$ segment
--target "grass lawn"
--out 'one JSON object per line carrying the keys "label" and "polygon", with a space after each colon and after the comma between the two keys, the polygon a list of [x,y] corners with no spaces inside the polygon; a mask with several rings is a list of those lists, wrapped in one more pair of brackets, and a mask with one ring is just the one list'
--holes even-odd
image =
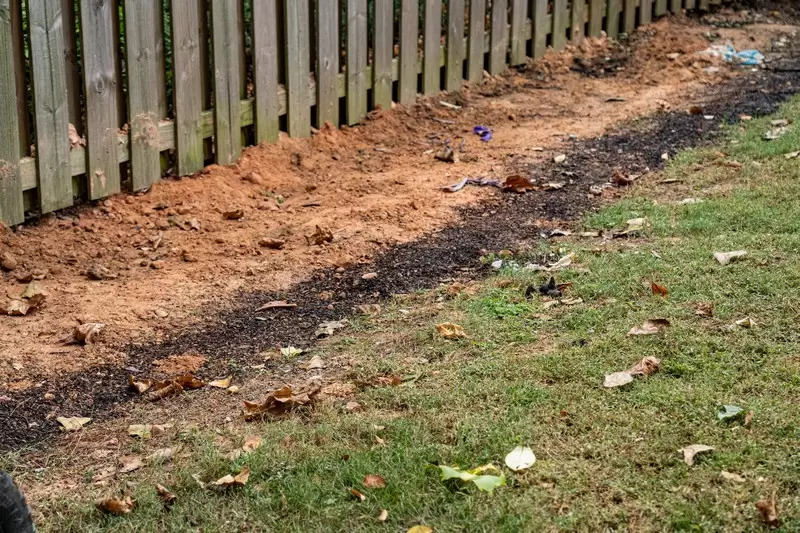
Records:
{"label": "grass lawn", "polygon": [[[642,235],[629,239],[562,238],[519,254],[520,264],[545,252],[557,257],[574,252],[573,266],[557,274],[558,282],[573,282],[565,295],[583,303],[551,306],[538,293],[526,299],[526,288],[547,281],[543,273],[509,268],[453,297],[447,284],[435,291],[395,298],[378,316],[360,319],[315,351],[324,359],[346,358],[354,362],[342,382],[371,382],[378,376],[404,376],[402,386],[361,386],[355,397],[322,404],[308,416],[247,424],[235,422],[215,432],[195,431],[182,435],[182,451],[170,465],[142,469],[115,488],[129,488],[139,504],[128,517],[106,517],[92,507],[93,494],[69,495],[41,507],[43,531],[405,531],[418,524],[437,531],[756,531],[766,527],[754,503],[776,496],[781,531],[800,531],[800,159],[783,156],[800,148],[800,124],[770,143],[761,138],[771,126],[768,117],[731,128],[730,137],[716,148],[690,151],[676,158],[663,175],[648,178],[621,201],[584,218],[581,231],[623,228],[628,219],[647,218]],[[473,468],[489,463],[503,469],[507,484],[488,494],[471,485],[442,482],[436,464]],[[660,359],[660,370],[619,388],[603,388],[604,374],[627,369],[648,355]],[[213,480],[248,466],[252,473],[246,486],[221,491],[201,489],[192,476]],[[503,465],[505,455],[518,445],[530,446],[538,459],[530,469],[514,473]],[[627,336],[628,331],[650,317],[670,319],[671,326],[657,335]],[[240,446],[245,434],[258,434],[264,441],[259,449],[231,460],[224,443]],[[728,403],[753,413],[752,420],[718,421],[717,407]],[[434,329],[441,321],[462,324],[468,338],[446,341]],[[687,466],[678,450],[693,443],[715,447]],[[748,255],[724,267],[711,256],[715,251],[747,250]],[[153,488],[159,482],[179,496],[168,511]],[[800,119],[800,99],[795,99],[776,116]],[[364,488],[363,478],[371,473],[385,478],[386,488]],[[651,294],[651,280],[669,288],[667,299]],[[708,301],[714,304],[713,316],[698,316],[695,310]],[[735,322],[748,316],[756,325],[746,329]],[[354,399],[363,408],[350,411],[343,404]],[[364,493],[364,502],[352,497],[349,488]],[[676,184],[658,184],[664,178],[680,178]]]}

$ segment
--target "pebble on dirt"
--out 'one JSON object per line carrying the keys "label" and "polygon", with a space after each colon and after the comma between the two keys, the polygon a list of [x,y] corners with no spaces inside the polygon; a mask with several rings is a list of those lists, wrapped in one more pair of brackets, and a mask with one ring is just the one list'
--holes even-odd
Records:
{"label": "pebble on dirt", "polygon": [[10,272],[14,270],[18,267],[18,261],[13,255],[8,252],[4,252],[0,260],[0,268],[5,271]]}

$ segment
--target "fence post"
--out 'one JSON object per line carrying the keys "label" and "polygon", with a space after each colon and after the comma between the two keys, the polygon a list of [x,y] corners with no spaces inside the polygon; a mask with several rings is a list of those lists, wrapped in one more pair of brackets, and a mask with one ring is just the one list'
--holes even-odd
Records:
{"label": "fence post", "polygon": [[347,121],[349,125],[357,124],[363,119],[367,112],[367,96],[366,73],[368,51],[367,30],[367,0],[347,0],[347,97],[346,101],[347,113]]}
{"label": "fence post", "polygon": [[423,88],[424,94],[434,94],[440,91],[441,83],[441,64],[442,0],[425,0],[424,25]]}
{"label": "fence post", "polygon": [[18,0],[0,0],[0,224],[16,225],[24,221],[23,194],[21,180],[19,174],[20,144],[20,134],[17,111],[16,82],[14,59],[14,35],[12,31],[12,20],[9,2]]}
{"label": "fence post", "polygon": [[[339,127],[339,107],[338,82],[340,50],[339,33],[339,6],[337,0],[319,0],[317,4],[317,29],[316,34],[317,54],[316,75],[317,97],[317,128],[322,128],[327,121],[335,127]],[[350,78],[348,74],[348,102],[350,101]],[[348,32],[348,59],[349,57],[350,36]],[[350,72],[350,65],[348,61],[348,73]],[[351,8],[350,3],[347,10]]]}
{"label": "fence post", "polygon": [[375,17],[373,47],[373,104],[385,110],[390,109],[392,104],[393,77],[392,72],[394,21],[394,13],[393,0],[375,0]]}
{"label": "fence post", "polygon": [[276,142],[279,137],[279,105],[277,96],[278,86],[278,44],[277,21],[277,0],[258,0],[253,3],[252,21],[253,25],[253,48],[255,93],[254,102],[255,108],[254,112],[256,136],[256,142]]}
{"label": "fence post", "polygon": [[508,17],[507,0],[493,0],[492,4],[491,21],[491,40],[489,70],[490,74],[495,75],[501,73],[506,67],[506,59],[508,44],[507,31]]}
{"label": "fence post", "polygon": [[418,33],[418,0],[402,0],[401,6],[400,21],[399,100],[402,105],[410,105],[414,103],[417,93]]}
{"label": "fence post", "polygon": [[464,73],[464,59],[465,55],[464,44],[465,16],[465,9],[464,0],[449,0],[447,21],[448,25],[447,34],[447,54],[446,77],[446,87],[448,91],[455,91],[460,89],[463,81]]}
{"label": "fence post", "polygon": [[486,26],[485,22],[486,18],[486,0],[470,0],[469,29],[469,53],[468,78],[470,82],[476,82],[481,80],[484,71],[485,41]]}

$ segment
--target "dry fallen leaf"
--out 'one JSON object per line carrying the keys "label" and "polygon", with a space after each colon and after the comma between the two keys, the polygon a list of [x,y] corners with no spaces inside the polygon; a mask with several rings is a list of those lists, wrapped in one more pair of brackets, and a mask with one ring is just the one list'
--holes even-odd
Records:
{"label": "dry fallen leaf", "polygon": [[226,220],[238,220],[244,217],[244,211],[241,209],[235,209],[223,212],[223,218]]}
{"label": "dry fallen leaf", "polygon": [[31,308],[29,304],[23,300],[13,299],[4,305],[3,310],[3,314],[10,316],[26,316],[29,312]]}
{"label": "dry fallen leaf", "polygon": [[167,507],[171,506],[177,499],[177,495],[173,493],[167,488],[164,486],[159,484],[155,487],[158,493],[164,503]]}
{"label": "dry fallen leaf", "polygon": [[431,527],[422,525],[415,525],[408,529],[407,533],[433,533],[433,529]]}
{"label": "dry fallen leaf", "polygon": [[628,372],[614,372],[616,373],[609,374],[605,376],[603,386],[606,388],[613,388],[625,385],[634,381],[633,375]]}
{"label": "dry fallen leaf", "polygon": [[311,235],[305,236],[308,245],[321,245],[324,243],[333,241],[333,234],[330,229],[324,228],[319,227],[321,226],[316,226],[315,232]]}
{"label": "dry fallen leaf", "polygon": [[227,389],[231,386],[232,379],[232,375],[222,379],[212,381],[208,383],[208,387]]}
{"label": "dry fallen leaf", "polygon": [[75,431],[80,430],[84,426],[90,422],[93,418],[81,417],[58,417],[56,420],[62,427],[66,431]]}
{"label": "dry fallen leaf", "polygon": [[297,308],[297,304],[288,303],[288,302],[284,300],[275,301],[269,302],[261,306],[255,311],[260,311],[276,309],[292,309]]}
{"label": "dry fallen leaf", "polygon": [[137,391],[140,395],[144,393],[151,388],[152,384],[152,380],[140,380],[136,379],[133,375],[129,375],[128,383],[131,388]]}
{"label": "dry fallen leaf", "polygon": [[317,355],[312,357],[311,359],[301,366],[303,369],[308,370],[321,369],[325,367],[324,362],[321,357]]}
{"label": "dry fallen leaf", "polygon": [[769,527],[777,527],[780,523],[777,507],[776,495],[774,492],[770,500],[763,499],[754,504],[761,514],[764,521]]}
{"label": "dry fallen leaf", "polygon": [[452,339],[465,338],[466,334],[462,326],[457,324],[449,323],[441,323],[436,325],[436,330],[440,336],[446,339]]}
{"label": "dry fallen leaf", "polygon": [[720,474],[721,477],[726,480],[741,483],[747,482],[745,478],[737,474],[729,472],[723,470]]}
{"label": "dry fallen leaf", "polygon": [[72,335],[68,342],[72,344],[89,344],[93,343],[98,334],[104,329],[106,325],[101,323],[86,323],[76,327]]}
{"label": "dry fallen leaf", "polygon": [[127,495],[122,498],[114,497],[96,502],[96,507],[100,510],[106,513],[121,516],[129,514],[136,505],[136,501]]}
{"label": "dry fallen leaf", "polygon": [[310,406],[315,400],[321,389],[318,387],[304,393],[294,394],[290,386],[285,386],[267,395],[266,399],[260,403],[244,401],[245,419],[249,421],[268,415],[275,416],[280,416],[301,408]]}
{"label": "dry fallen leaf", "polygon": [[163,462],[167,462],[171,460],[174,454],[173,448],[162,448],[155,450],[149,457],[148,455],[148,460],[152,461]]}
{"label": "dry fallen leaf", "polygon": [[664,297],[668,297],[669,292],[666,287],[657,283],[653,281],[651,284],[651,290],[653,295],[659,295]]}
{"label": "dry fallen leaf", "polygon": [[366,496],[358,490],[350,488],[349,491],[350,495],[357,500],[362,502],[366,500]]}
{"label": "dry fallen leaf", "polygon": [[739,251],[725,252],[714,252],[713,256],[722,266],[727,265],[731,262],[737,259],[747,255],[748,252],[743,250],[737,250]]}
{"label": "dry fallen leaf", "polygon": [[384,478],[378,475],[371,474],[364,477],[363,482],[364,487],[371,489],[378,489],[386,487],[386,483]]}
{"label": "dry fallen leaf", "polygon": [[184,389],[177,381],[171,380],[166,380],[155,383],[147,396],[148,401],[156,401],[175,395],[180,394]]}
{"label": "dry fallen leaf", "polygon": [[141,458],[134,456],[122,456],[118,458],[118,473],[128,473],[141,468],[144,464]]}
{"label": "dry fallen leaf", "polygon": [[695,315],[700,316],[708,317],[712,317],[714,312],[714,302],[701,302],[696,305]]}
{"label": "dry fallen leaf", "polygon": [[752,421],[754,415],[754,411],[750,410],[745,416],[745,418],[743,424],[745,427],[749,426]]}
{"label": "dry fallen leaf", "polygon": [[632,367],[626,371],[609,374],[605,376],[603,385],[607,388],[612,388],[622,386],[631,383],[636,375],[650,375],[654,373],[658,370],[660,363],[659,359],[649,356],[644,358]]}
{"label": "dry fallen leaf", "polygon": [[152,426],[149,424],[133,424],[128,427],[127,431],[129,436],[143,438],[141,439],[149,438],[151,435]]}
{"label": "dry fallen leaf", "polygon": [[242,447],[243,451],[248,453],[254,451],[260,447],[262,443],[261,437],[252,435],[246,437]]}
{"label": "dry fallen leaf", "polygon": [[246,485],[249,479],[250,473],[251,473],[249,467],[245,466],[237,476],[227,475],[212,483],[213,485],[224,488],[233,487],[237,487]]}
{"label": "dry fallen leaf", "polygon": [[518,174],[507,176],[502,185],[502,190],[520,193],[524,193],[530,190],[534,189],[534,187],[530,180]]}
{"label": "dry fallen leaf", "polygon": [[575,255],[571,253],[559,259],[556,263],[545,269],[549,272],[554,272],[562,270],[567,268],[571,265]]}
{"label": "dry fallen leaf", "polygon": [[701,444],[694,444],[689,446],[682,448],[678,451],[683,453],[685,463],[689,466],[693,466],[695,455],[699,453],[705,453],[714,450],[713,447]]}
{"label": "dry fallen leaf", "polygon": [[746,317],[735,322],[738,326],[745,328],[751,328],[755,326],[756,324],[750,317]]}
{"label": "dry fallen leaf", "polygon": [[648,319],[643,323],[641,327],[635,327],[630,330],[627,335],[632,336],[651,335],[660,333],[661,329],[671,326],[669,320],[665,319]]}

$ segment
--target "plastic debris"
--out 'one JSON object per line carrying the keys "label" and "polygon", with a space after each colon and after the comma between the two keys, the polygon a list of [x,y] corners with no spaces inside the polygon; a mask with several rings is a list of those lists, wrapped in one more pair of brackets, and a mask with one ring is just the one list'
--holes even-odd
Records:
{"label": "plastic debris", "polygon": [[713,45],[699,53],[712,57],[717,57],[722,59],[726,62],[738,64],[744,66],[759,66],[764,64],[765,57],[760,51],[752,49],[738,51],[730,44]]}
{"label": "plastic debris", "polygon": [[480,137],[483,142],[487,142],[491,140],[493,136],[492,130],[488,127],[479,125],[473,128],[473,132]]}
{"label": "plastic debris", "polygon": [[501,188],[502,186],[501,181],[487,178],[464,178],[457,183],[440,188],[445,192],[454,193],[459,191],[467,185],[486,186],[491,186]]}

